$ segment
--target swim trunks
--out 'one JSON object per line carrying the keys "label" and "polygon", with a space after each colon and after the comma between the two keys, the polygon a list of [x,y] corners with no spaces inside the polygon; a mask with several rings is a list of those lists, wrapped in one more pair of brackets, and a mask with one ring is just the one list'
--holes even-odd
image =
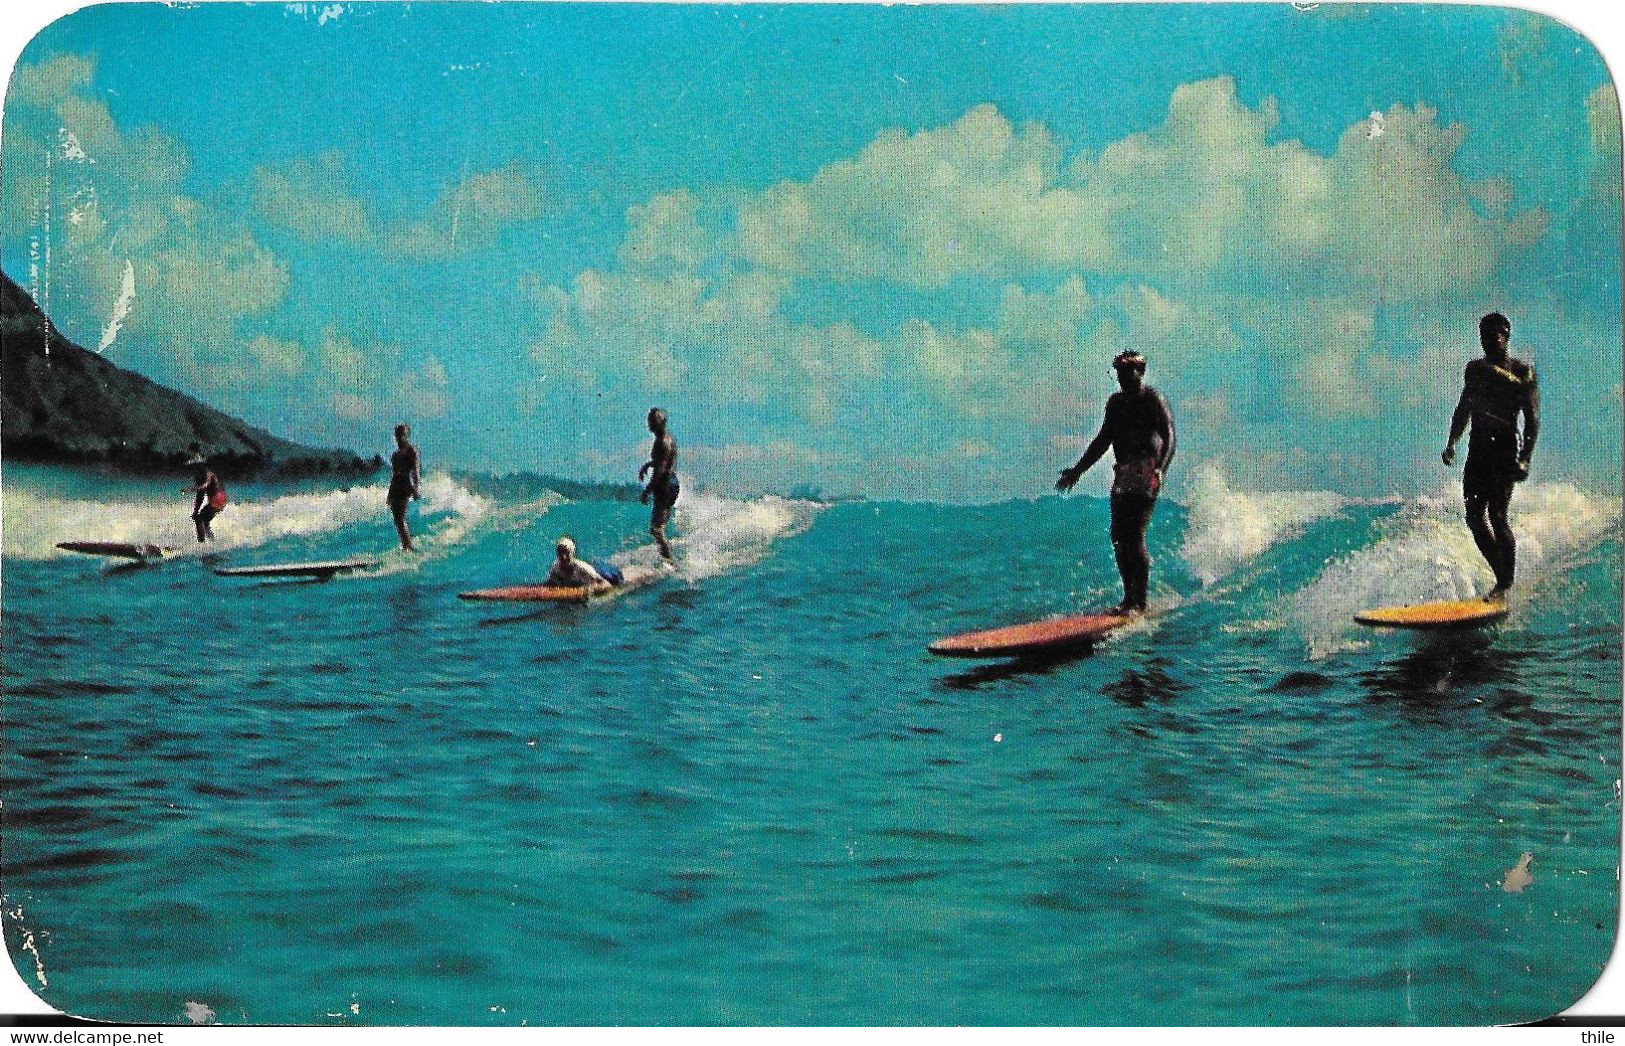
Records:
{"label": "swim trunks", "polygon": [[1520,480],[1518,464],[1518,439],[1511,431],[1500,432],[1492,431],[1474,431],[1474,439],[1470,442],[1468,455],[1463,474],[1463,492],[1466,499],[1508,497],[1514,484]]}
{"label": "swim trunks", "polygon": [[1120,461],[1114,465],[1114,475],[1111,490],[1112,495],[1135,495],[1155,498],[1160,489],[1160,479],[1154,462],[1147,460],[1138,461]]}

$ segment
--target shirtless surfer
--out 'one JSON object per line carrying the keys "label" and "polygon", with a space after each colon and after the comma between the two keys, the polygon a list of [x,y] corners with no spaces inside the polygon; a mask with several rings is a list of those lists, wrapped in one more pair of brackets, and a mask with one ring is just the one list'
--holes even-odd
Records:
{"label": "shirtless surfer", "polygon": [[1110,499],[1111,539],[1124,590],[1124,600],[1114,613],[1140,613],[1146,610],[1150,565],[1145,536],[1164,477],[1175,452],[1175,424],[1168,403],[1159,392],[1144,382],[1146,359],[1132,349],[1116,356],[1112,362],[1121,390],[1108,398],[1102,427],[1075,466],[1062,471],[1055,489],[1064,492],[1071,489],[1091,466],[1110,448],[1116,458]]}
{"label": "shirtless surfer", "polygon": [[667,430],[667,414],[660,407],[650,409],[647,420],[648,428],[655,437],[651,452],[651,459],[640,467],[638,478],[641,483],[648,474],[648,482],[639,499],[646,505],[653,498],[650,529],[662,556],[668,562],[674,562],[666,532],[666,526],[680,493],[679,481],[675,469],[677,449],[674,439]]}
{"label": "shirtless surfer", "polygon": [[[1441,459],[1446,466],[1453,465],[1456,443],[1471,424],[1467,459],[1462,477],[1466,520],[1477,546],[1495,575],[1496,583],[1485,599],[1502,599],[1515,580],[1516,541],[1507,516],[1515,484],[1527,479],[1539,427],[1538,387],[1534,366],[1509,356],[1511,322],[1499,312],[1482,317],[1479,327],[1483,358],[1470,361],[1465,368],[1463,390],[1451,420],[1448,440]],[[1521,445],[1516,421],[1523,419]]]}
{"label": "shirtless surfer", "polygon": [[391,455],[391,478],[386,498],[403,550],[413,551],[414,547],[406,520],[408,501],[420,498],[420,458],[415,446],[409,441],[410,427],[402,422],[393,429],[398,448]]}

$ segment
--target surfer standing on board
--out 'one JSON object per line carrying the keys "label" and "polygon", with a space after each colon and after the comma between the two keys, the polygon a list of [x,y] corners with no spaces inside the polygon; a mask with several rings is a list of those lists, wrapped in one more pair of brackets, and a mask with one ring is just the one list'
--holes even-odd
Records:
{"label": "surfer standing on board", "polygon": [[194,468],[194,482],[187,489],[193,493],[194,499],[191,517],[196,529],[197,541],[202,544],[207,540],[214,540],[211,523],[213,518],[225,507],[227,500],[225,489],[218,478],[208,466],[206,458],[202,455],[199,445],[193,444],[191,448],[192,455],[186,464]]}
{"label": "surfer standing on board", "polygon": [[393,429],[398,448],[391,455],[391,478],[386,498],[403,550],[413,551],[414,547],[406,520],[408,501],[419,499],[420,473],[420,460],[417,450],[409,440],[410,432],[409,426],[403,423]]}
{"label": "surfer standing on board", "polygon": [[1070,490],[1087,470],[1111,448],[1115,460],[1110,499],[1111,537],[1125,597],[1115,613],[1142,613],[1146,608],[1151,560],[1146,545],[1146,534],[1166,470],[1175,453],[1175,424],[1166,398],[1144,382],[1146,359],[1131,349],[1114,357],[1113,364],[1121,390],[1109,396],[1101,429],[1075,466],[1062,471],[1055,489],[1064,492]]}
{"label": "surfer standing on board", "polygon": [[[1485,598],[1491,600],[1502,598],[1515,581],[1516,541],[1507,516],[1514,485],[1527,479],[1539,427],[1538,387],[1534,367],[1509,355],[1511,322],[1499,312],[1482,317],[1479,329],[1484,358],[1470,361],[1465,368],[1463,390],[1451,420],[1448,441],[1441,457],[1445,466],[1454,464],[1455,446],[1470,423],[1471,433],[1462,480],[1466,522],[1480,551],[1493,571],[1497,582]],[[1523,418],[1521,447],[1516,423],[1520,414]]]}
{"label": "surfer standing on board", "polygon": [[640,467],[638,478],[641,483],[648,474],[648,482],[640,497],[640,502],[648,504],[653,497],[650,530],[666,562],[674,562],[666,533],[666,526],[680,493],[679,482],[675,470],[677,448],[674,440],[667,430],[667,415],[663,409],[656,407],[650,410],[647,419],[648,428],[655,437],[651,452],[651,459]]}

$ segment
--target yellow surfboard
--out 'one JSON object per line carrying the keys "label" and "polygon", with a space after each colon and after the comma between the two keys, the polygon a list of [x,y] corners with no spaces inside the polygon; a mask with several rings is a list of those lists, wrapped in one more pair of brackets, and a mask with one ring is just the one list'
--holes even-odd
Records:
{"label": "yellow surfboard", "polygon": [[1367,626],[1422,629],[1461,627],[1485,624],[1506,617],[1509,608],[1504,600],[1476,598],[1465,600],[1439,601],[1396,607],[1381,608],[1364,611],[1353,615],[1356,622]]}

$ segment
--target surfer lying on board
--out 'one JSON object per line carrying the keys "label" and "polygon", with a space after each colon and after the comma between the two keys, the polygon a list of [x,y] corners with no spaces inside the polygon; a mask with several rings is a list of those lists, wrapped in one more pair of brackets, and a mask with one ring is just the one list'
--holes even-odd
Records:
{"label": "surfer lying on board", "polygon": [[[1510,322],[1503,314],[1491,313],[1482,318],[1478,327],[1484,358],[1470,361],[1465,367],[1463,391],[1451,419],[1448,441],[1441,457],[1445,466],[1453,465],[1456,444],[1466,429],[1471,426],[1467,459],[1462,477],[1466,519],[1477,546],[1494,573],[1497,582],[1485,598],[1491,600],[1502,598],[1515,581],[1516,541],[1507,516],[1515,484],[1527,479],[1539,427],[1538,387],[1534,367],[1509,355]],[[1521,448],[1517,426],[1519,415],[1523,419]]]}
{"label": "surfer lying on board", "polygon": [[186,463],[194,469],[193,484],[186,488],[195,495],[191,518],[194,523],[199,544],[214,539],[211,522],[227,504],[227,495],[221,482],[209,467],[198,445],[191,446],[192,455]]}
{"label": "surfer lying on board", "polygon": [[1083,475],[1110,448],[1115,460],[1110,500],[1111,538],[1124,590],[1123,603],[1113,611],[1126,614],[1145,611],[1151,562],[1146,543],[1146,534],[1166,470],[1175,453],[1175,428],[1172,413],[1163,395],[1144,382],[1146,359],[1131,349],[1114,357],[1113,364],[1121,390],[1109,396],[1101,429],[1075,466],[1062,471],[1055,489],[1064,492],[1071,489]]}
{"label": "surfer lying on board", "polygon": [[597,585],[619,585],[624,577],[619,570],[607,562],[592,563],[576,558],[576,547],[572,538],[565,536],[559,539],[556,546],[556,559],[544,583],[549,586],[568,587],[591,587]]}
{"label": "surfer lying on board", "polygon": [[675,469],[677,447],[674,440],[667,430],[667,415],[663,409],[656,407],[650,410],[647,421],[648,427],[655,437],[650,460],[640,467],[638,477],[640,482],[649,474],[648,483],[640,497],[641,503],[648,504],[652,496],[654,500],[651,514],[650,533],[654,538],[664,559],[674,563],[665,529],[681,490]]}
{"label": "surfer lying on board", "polygon": [[408,501],[419,499],[420,473],[420,460],[417,450],[409,440],[410,432],[409,426],[403,423],[393,429],[398,448],[391,454],[391,478],[386,498],[403,550],[413,551],[414,547],[406,520]]}

